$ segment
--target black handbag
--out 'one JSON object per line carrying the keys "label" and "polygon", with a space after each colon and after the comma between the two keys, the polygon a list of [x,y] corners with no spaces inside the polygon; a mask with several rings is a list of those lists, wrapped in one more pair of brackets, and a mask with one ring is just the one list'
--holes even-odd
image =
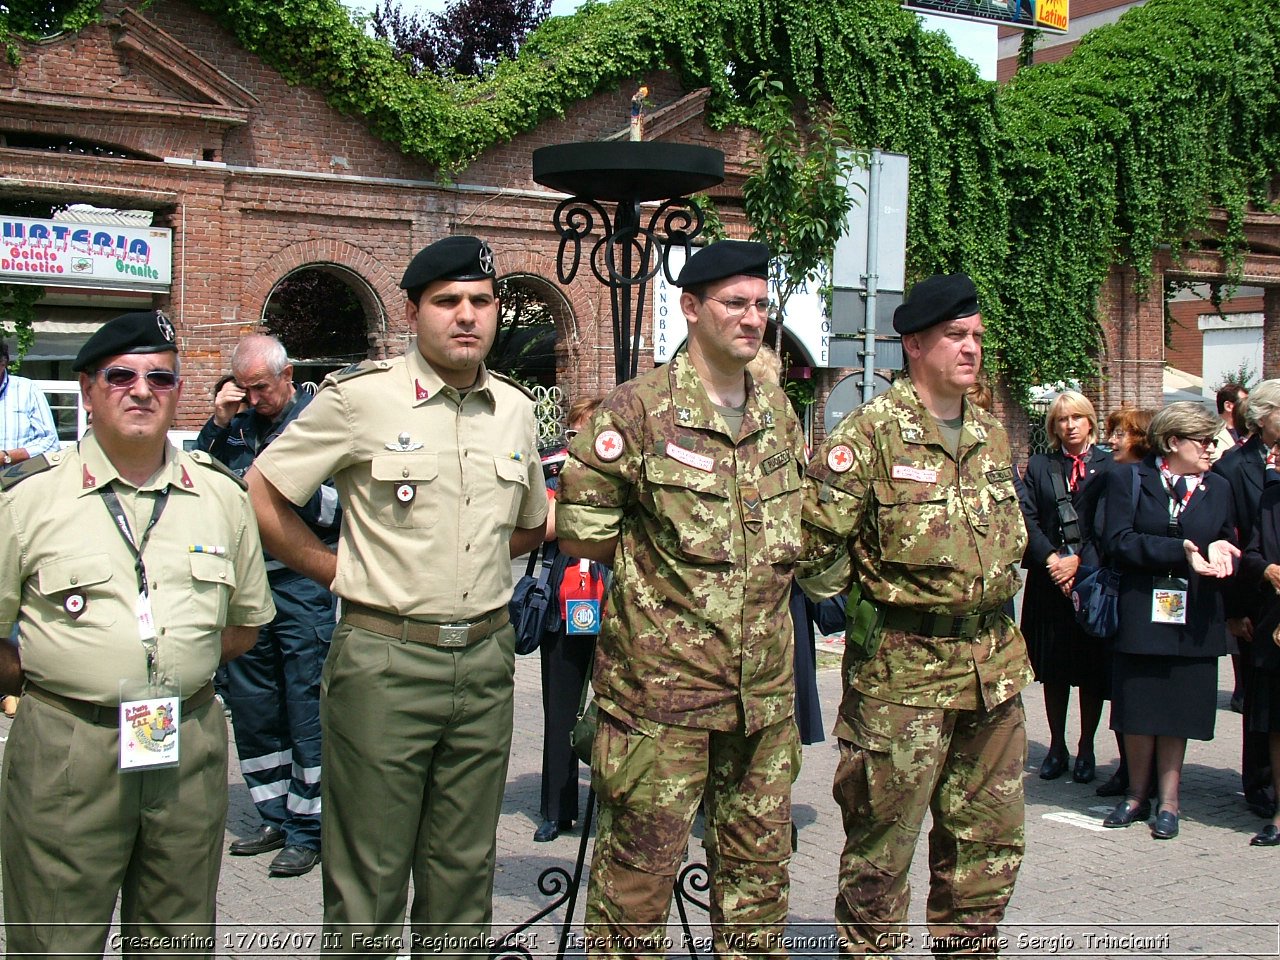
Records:
{"label": "black handbag", "polygon": [[[551,573],[558,550],[553,543],[547,543],[531,553],[525,574],[515,586],[508,606],[510,617],[515,633],[515,652],[520,655],[528,655],[538,649],[550,616],[555,609],[555,586],[551,581]],[[541,568],[535,577],[534,571],[538,564],[541,557]]]}

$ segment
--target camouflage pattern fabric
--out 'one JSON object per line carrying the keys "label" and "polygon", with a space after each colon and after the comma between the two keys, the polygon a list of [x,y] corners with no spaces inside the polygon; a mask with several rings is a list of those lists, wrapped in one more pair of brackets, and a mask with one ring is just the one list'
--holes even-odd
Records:
{"label": "camouflage pattern fabric", "polygon": [[[843,756],[834,791],[844,817],[846,833],[836,912],[852,954],[891,952],[892,938],[882,937],[905,918],[909,896],[906,876],[926,806],[931,808],[929,922],[935,935],[993,932],[1013,888],[1023,849],[1022,767],[1026,748],[1020,692],[1033,678],[1022,634],[1009,618],[1001,616],[971,639],[923,636],[900,629],[885,629],[878,651],[868,659],[847,658],[843,672],[845,692],[836,730]],[[1008,437],[998,420],[965,402],[958,450],[951,450],[907,378],[842,422],[815,453],[805,478],[805,555],[796,572],[803,588],[818,599],[860,584],[864,596],[889,609],[959,616],[996,611],[1017,592],[1026,532],[1015,489]],[[983,952],[989,941],[957,937],[954,952]]]}
{"label": "camouflage pattern fabric", "polygon": [[786,955],[783,938],[788,908],[791,811],[791,785],[800,770],[798,730],[790,718],[749,735],[672,726],[602,712],[593,753],[593,784],[599,801],[599,822],[586,909],[587,948],[593,955],[628,957],[669,952],[665,938],[674,878],[686,851],[696,810],[705,802],[706,824],[705,844],[711,876],[711,915],[717,956]]}
{"label": "camouflage pattern fabric", "polygon": [[773,384],[751,383],[740,435],[735,441],[708,398],[696,370],[682,350],[671,363],[623,385],[608,396],[590,426],[571,442],[557,505],[557,529],[561,537],[598,541],[619,535],[613,579],[599,640],[592,684],[599,702],[657,722],[707,729],[754,732],[793,715],[792,625],[788,608],[791,568],[800,551],[801,475],[804,462],[804,437],[785,394]]}
{"label": "camouflage pattern fabric", "polygon": [[890,953],[896,934],[904,933],[910,893],[907,876],[925,813],[932,808],[933,827],[929,835],[930,883],[927,912],[931,935],[955,948],[935,953],[990,954],[1025,850],[1022,772],[1026,757],[1025,717],[1019,695],[991,709],[961,710],[914,707],[880,701],[849,690],[840,710],[850,733],[840,741],[841,758],[832,790],[842,813],[846,833],[835,913],[843,950],[857,956]]}

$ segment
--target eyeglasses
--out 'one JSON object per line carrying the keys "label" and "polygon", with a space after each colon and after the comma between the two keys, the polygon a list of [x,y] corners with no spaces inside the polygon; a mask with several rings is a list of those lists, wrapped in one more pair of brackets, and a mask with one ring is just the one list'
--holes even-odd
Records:
{"label": "eyeglasses", "polygon": [[575,429],[566,429],[564,433],[566,440],[571,440],[578,435],[579,431]]}
{"label": "eyeglasses", "polygon": [[726,309],[726,319],[735,321],[743,318],[751,307],[755,308],[758,314],[766,319],[771,319],[777,314],[777,305],[768,299],[762,299],[753,301],[743,298],[722,299],[709,296],[705,299],[713,300],[723,305]]}
{"label": "eyeglasses", "polygon": [[128,367],[118,366],[110,366],[97,371],[110,387],[120,389],[132,387],[139,375],[144,376],[150,389],[159,393],[174,389],[178,385],[180,378],[174,371],[159,369],[149,370],[143,373]]}
{"label": "eyeglasses", "polygon": [[1199,445],[1207,450],[1213,450],[1217,445],[1217,438],[1212,436],[1207,436],[1203,437],[1183,437],[1182,439],[1188,440]]}

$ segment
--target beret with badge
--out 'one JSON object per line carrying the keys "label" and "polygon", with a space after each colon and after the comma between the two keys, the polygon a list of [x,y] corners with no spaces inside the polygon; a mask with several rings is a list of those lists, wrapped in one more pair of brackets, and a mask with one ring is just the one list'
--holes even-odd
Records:
{"label": "beret with badge", "polygon": [[676,286],[683,288],[700,285],[739,275],[768,279],[769,262],[771,254],[769,247],[765,244],[753,241],[721,240],[708,245],[697,252],[686,262],[676,281]]}
{"label": "beret with badge", "polygon": [[909,296],[894,312],[893,325],[896,332],[903,335],[921,331],[940,323],[977,314],[979,310],[976,287],[970,277],[962,272],[945,275],[935,275],[922,280],[913,287]]}
{"label": "beret with badge", "polygon": [[87,340],[78,353],[72,366],[72,371],[81,372],[93,367],[102,359],[120,355],[177,352],[176,335],[172,322],[161,310],[127,312],[108,321]]}
{"label": "beret with badge", "polygon": [[490,279],[495,278],[494,257],[491,249],[486,242],[471,236],[450,236],[429,245],[418,252],[407,267],[399,286],[410,291],[421,288],[437,280],[449,280],[466,281]]}

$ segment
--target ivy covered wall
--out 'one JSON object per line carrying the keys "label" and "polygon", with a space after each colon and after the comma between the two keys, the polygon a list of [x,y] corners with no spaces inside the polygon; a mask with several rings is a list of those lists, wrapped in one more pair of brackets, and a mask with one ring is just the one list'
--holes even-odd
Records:
{"label": "ivy covered wall", "polygon": [[[913,276],[960,268],[973,274],[981,289],[993,353],[1016,396],[1035,383],[1089,375],[1098,339],[1097,294],[1113,262],[1147,271],[1157,244],[1179,248],[1215,205],[1228,211],[1228,229],[1219,242],[1230,258],[1242,245],[1240,216],[1250,203],[1265,208],[1280,156],[1280,10],[1273,0],[1152,0],[1089,36],[1061,63],[1029,68],[1004,89],[979,79],[971,66],[893,0],[623,0],[587,6],[574,16],[551,19],[530,37],[518,57],[479,80],[412,79],[382,43],[366,35],[335,0],[193,0],[289,80],[315,87],[339,110],[364,118],[374,132],[451,178],[489,148],[564,112],[566,106],[664,67],[677,71],[690,88],[709,86],[711,123],[752,125],[753,113],[745,93],[750,77],[767,69],[799,99],[833,101],[858,141],[912,157],[908,263]],[[80,25],[95,14],[95,1],[73,6],[66,22]]]}

